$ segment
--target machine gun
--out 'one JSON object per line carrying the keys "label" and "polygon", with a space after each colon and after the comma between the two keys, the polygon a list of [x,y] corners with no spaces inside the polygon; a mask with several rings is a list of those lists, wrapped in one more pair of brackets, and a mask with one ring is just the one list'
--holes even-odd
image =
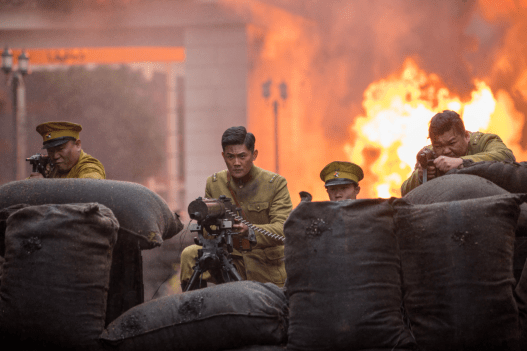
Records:
{"label": "machine gun", "polygon": [[37,172],[41,173],[45,178],[46,176],[46,170],[48,163],[53,168],[53,164],[50,159],[49,156],[40,154],[36,154],[26,159],[32,166],[32,172]]}
{"label": "machine gun", "polygon": [[[201,285],[198,279],[204,272],[208,271],[218,284],[231,281],[241,281],[243,279],[234,266],[230,255],[233,251],[233,235],[239,234],[233,231],[233,219],[240,220],[239,212],[242,210],[236,208],[226,196],[222,195],[219,199],[209,199],[200,197],[190,203],[188,207],[188,211],[190,218],[198,222],[190,226],[190,231],[198,234],[198,237],[194,238],[195,243],[204,247],[198,250],[198,256],[196,259],[196,265],[193,267],[194,271],[184,291],[194,290]],[[249,238],[251,246],[256,244],[256,237],[253,230]],[[207,237],[204,236],[204,228],[206,231]]]}
{"label": "machine gun", "polygon": [[424,184],[427,180],[427,172],[428,166],[432,166],[434,165],[434,161],[437,157],[433,149],[426,148],[422,148],[424,149],[420,150],[416,157],[418,162],[421,166],[423,170],[423,182]]}

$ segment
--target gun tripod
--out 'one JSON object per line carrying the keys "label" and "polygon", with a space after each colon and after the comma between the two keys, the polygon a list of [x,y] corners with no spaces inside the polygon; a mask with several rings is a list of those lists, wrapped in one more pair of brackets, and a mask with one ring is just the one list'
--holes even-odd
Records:
{"label": "gun tripod", "polygon": [[213,240],[204,241],[203,248],[198,250],[198,256],[196,259],[196,265],[193,267],[194,271],[185,290],[188,291],[198,289],[201,285],[201,278],[202,274],[208,271],[217,284],[233,281],[241,281],[243,279],[232,262],[232,259],[228,253],[221,247],[219,243],[211,243],[211,241],[215,242],[214,238]]}

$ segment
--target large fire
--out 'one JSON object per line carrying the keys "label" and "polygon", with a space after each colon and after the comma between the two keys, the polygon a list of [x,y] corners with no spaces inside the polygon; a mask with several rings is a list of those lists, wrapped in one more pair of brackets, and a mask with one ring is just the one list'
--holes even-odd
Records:
{"label": "large fire", "polygon": [[500,91],[495,95],[484,81],[475,81],[476,90],[472,92],[470,101],[462,101],[445,87],[437,75],[428,74],[421,70],[412,59],[407,59],[401,72],[371,84],[365,92],[363,104],[365,115],[356,117],[350,128],[356,137],[353,143],[347,143],[344,147],[350,160],[360,165],[364,169],[366,176],[362,184],[362,197],[381,197],[400,196],[400,186],[412,171],[415,165],[417,152],[424,146],[430,144],[428,138],[428,123],[434,114],[446,109],[454,110],[461,114],[467,130],[497,133],[513,151],[518,159],[524,158],[525,153],[519,144],[524,118],[513,118],[515,113],[510,98],[506,92]]}

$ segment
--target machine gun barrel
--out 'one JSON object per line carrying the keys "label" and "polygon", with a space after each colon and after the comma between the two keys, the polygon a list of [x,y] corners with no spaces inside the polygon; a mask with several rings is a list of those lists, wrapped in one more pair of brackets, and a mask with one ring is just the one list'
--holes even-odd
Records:
{"label": "machine gun barrel", "polygon": [[230,199],[228,198],[220,199],[223,201],[218,201],[217,199],[213,199],[203,198],[200,197],[190,203],[188,207],[188,211],[190,218],[200,222],[205,220],[214,218],[218,219],[223,217],[226,213],[227,208],[230,204]]}

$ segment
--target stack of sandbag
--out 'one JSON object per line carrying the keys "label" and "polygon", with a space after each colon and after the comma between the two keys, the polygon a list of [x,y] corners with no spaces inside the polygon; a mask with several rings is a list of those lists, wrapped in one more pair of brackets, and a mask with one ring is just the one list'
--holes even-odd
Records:
{"label": "stack of sandbag", "polygon": [[142,249],[149,249],[160,246],[165,239],[169,239],[180,231],[183,226],[161,197],[140,184],[122,181],[89,179],[35,179],[30,181],[26,180],[11,182],[0,187],[0,209],[19,204],[27,204],[31,205],[81,203],[97,202],[106,206],[112,210],[121,225],[119,232],[119,236],[130,236],[136,238]]}
{"label": "stack of sandbag", "polygon": [[22,350],[36,349],[41,350],[96,350],[99,346],[98,337],[104,329],[108,290],[113,247],[117,239],[119,224],[112,211],[103,205],[95,203],[25,206],[6,209],[10,214],[6,221],[5,242],[5,260],[0,291],[0,334],[3,345]]}
{"label": "stack of sandbag", "polygon": [[[519,312],[520,336],[520,349],[523,351],[527,350],[527,269],[524,268],[520,279],[515,289],[515,296]],[[525,264],[527,267],[527,260]]]}
{"label": "stack of sandbag", "polygon": [[[484,161],[471,164],[461,169],[453,169],[446,173],[449,175],[471,175],[480,177],[488,180],[511,193],[527,193],[527,162],[493,161]],[[521,205],[521,212],[516,233],[516,237],[527,237],[527,204]],[[522,244],[527,242],[525,239],[521,239]]]}
{"label": "stack of sandbag", "polygon": [[482,162],[476,162],[466,166],[464,168],[451,170],[446,174],[458,174],[475,175],[491,181],[506,190],[512,193],[523,193],[527,192],[527,162],[495,161],[484,161]]}
{"label": "stack of sandbag", "polygon": [[285,343],[287,335],[287,321],[288,313],[286,297],[280,288],[273,284],[248,281],[241,281],[222,284],[181,294],[168,296],[146,302],[129,310],[112,322],[101,335],[100,339],[113,350],[126,351],[154,350],[158,351],[181,350],[205,350],[210,351],[231,349],[254,345],[279,345]]}
{"label": "stack of sandbag", "polygon": [[[466,200],[442,202],[424,205],[411,204],[405,197],[394,202],[396,232],[399,243],[403,283],[404,304],[417,344],[426,350],[519,350],[518,309],[513,294],[515,282],[512,270],[515,231],[521,206],[526,196],[514,193]],[[429,183],[438,185],[439,178]]]}
{"label": "stack of sandbag", "polygon": [[134,183],[121,181],[88,179],[37,179],[12,182],[0,187],[0,209],[19,204],[39,205],[46,204],[59,204],[96,202],[104,205],[111,209],[120,223],[118,239],[114,249],[109,292],[106,325],[130,308],[144,302],[141,249],[149,249],[160,246],[163,241],[172,237],[183,228],[182,224],[170,209],[162,198],[142,185]]}
{"label": "stack of sandbag", "polygon": [[[507,194],[510,192],[496,184],[497,178],[489,175],[501,175],[503,172],[481,172],[487,177],[482,177],[472,174],[460,174],[453,172],[449,172],[448,174],[434,179],[423,184],[409,192],[404,198],[412,204],[429,204],[459,200],[480,198],[490,196]],[[519,281],[527,256],[527,203],[520,206],[521,211],[515,233],[515,244],[513,266],[515,279]],[[520,170],[527,173],[527,169],[518,164],[494,162],[480,162],[473,165],[472,169],[478,169],[487,170],[495,168],[508,168],[512,173],[516,172],[518,174],[513,179],[520,178],[519,174]],[[512,186],[508,189],[514,190]]]}
{"label": "stack of sandbag", "polygon": [[397,242],[394,231],[393,210],[389,200],[377,199],[365,199],[334,202],[301,202],[291,213],[284,226],[286,239],[285,254],[287,277],[286,286],[289,297],[290,315],[287,350],[414,350],[415,342],[403,321],[400,264]]}

